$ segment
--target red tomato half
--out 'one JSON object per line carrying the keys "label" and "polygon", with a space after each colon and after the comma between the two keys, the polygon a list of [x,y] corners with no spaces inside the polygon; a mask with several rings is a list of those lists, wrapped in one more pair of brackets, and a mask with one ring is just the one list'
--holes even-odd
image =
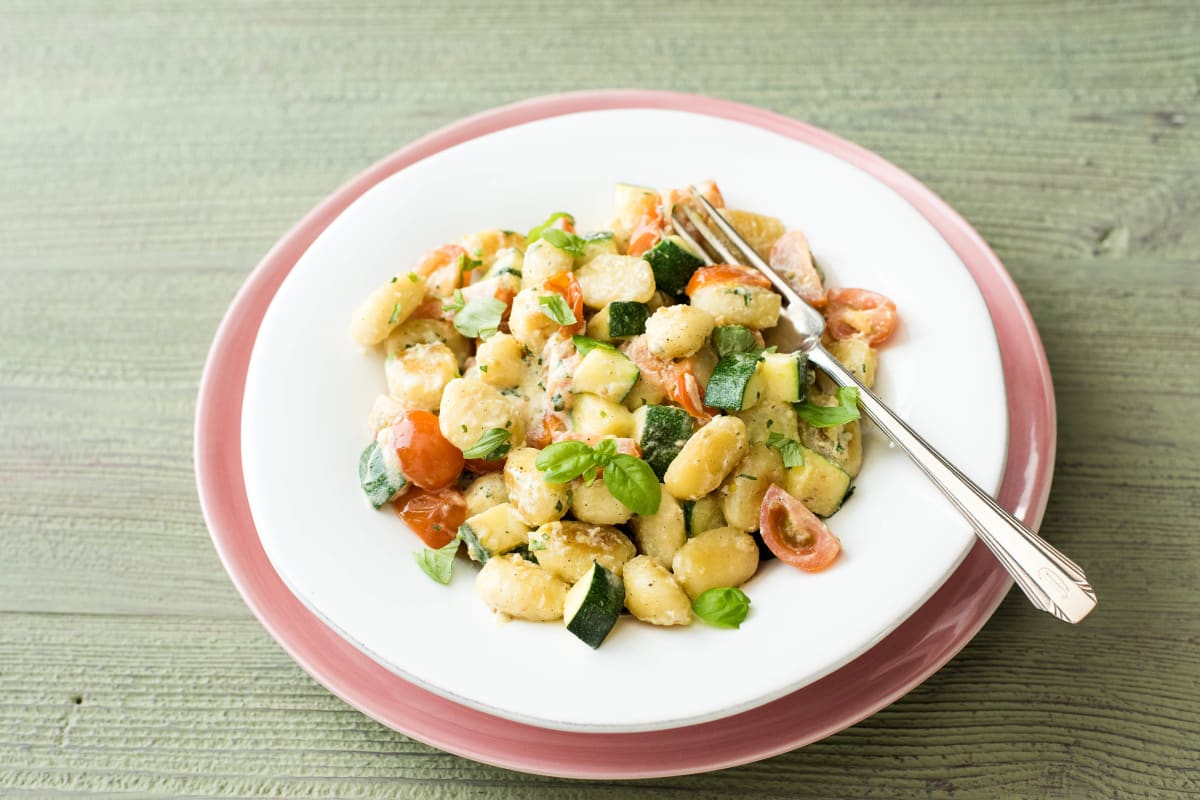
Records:
{"label": "red tomato half", "polygon": [[760,534],[768,548],[782,561],[804,571],[815,572],[823,570],[832,564],[840,553],[840,541],[807,507],[776,484],[772,484],[766,493],[760,511]]}
{"label": "red tomato half", "polygon": [[422,540],[428,547],[436,549],[447,545],[457,534],[459,528],[466,519],[467,505],[462,493],[454,489],[443,489],[436,492],[429,492],[419,489],[412,489],[396,501],[395,508],[397,514]]}
{"label": "red tomato half", "polygon": [[773,288],[770,280],[759,271],[750,267],[739,265],[723,264],[696,269],[686,287],[686,294],[690,296],[702,287],[710,284],[733,283],[764,288]]}
{"label": "red tomato half", "polygon": [[884,295],[864,289],[850,288],[829,291],[828,305],[824,310],[829,334],[835,339],[842,340],[859,337],[864,338],[872,345],[879,345],[891,337],[899,322],[895,304]]}
{"label": "red tomato half", "polygon": [[456,480],[465,465],[462,452],[441,435],[437,417],[428,411],[413,410],[405,412],[403,418],[392,427],[393,438],[403,475],[416,486],[428,490],[436,490],[446,487]]}

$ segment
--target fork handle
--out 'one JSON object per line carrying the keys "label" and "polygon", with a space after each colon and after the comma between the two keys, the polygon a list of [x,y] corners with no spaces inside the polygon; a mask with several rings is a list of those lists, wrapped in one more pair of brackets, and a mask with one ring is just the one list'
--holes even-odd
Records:
{"label": "fork handle", "polygon": [[824,371],[840,386],[853,386],[858,389],[860,407],[879,429],[907,454],[918,467],[969,521],[975,531],[1005,567],[1033,605],[1071,623],[1078,623],[1096,606],[1097,598],[1082,570],[1074,563],[1003,509],[986,493],[951,464],[884,404],[879,398],[864,386],[821,345],[817,343],[808,353],[810,360]]}

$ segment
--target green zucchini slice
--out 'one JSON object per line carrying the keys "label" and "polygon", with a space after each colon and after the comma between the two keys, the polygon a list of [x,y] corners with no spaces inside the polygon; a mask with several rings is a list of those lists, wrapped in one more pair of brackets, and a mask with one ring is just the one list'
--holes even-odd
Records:
{"label": "green zucchini slice", "polygon": [[703,265],[702,259],[692,252],[682,240],[675,236],[668,236],[660,241],[642,256],[649,263],[655,279],[655,284],[659,290],[678,296],[683,293],[694,272]]}
{"label": "green zucchini slice", "polygon": [[684,501],[680,504],[683,506],[687,536],[691,538],[702,532],[726,526],[726,522],[719,498],[716,494],[710,494],[693,501]]}
{"label": "green zucchini slice", "polygon": [[594,561],[591,568],[566,595],[564,609],[564,620],[567,630],[595,650],[600,646],[614,626],[624,605],[625,590],[622,580],[614,573]]}
{"label": "green zucchini slice", "polygon": [[661,481],[667,469],[694,431],[694,419],[683,409],[671,406],[643,405],[634,411],[635,437],[642,451],[642,457],[650,466]]}
{"label": "green zucchini slice", "polygon": [[640,373],[638,368],[627,356],[615,350],[597,347],[585,355],[575,372],[573,379],[574,391],[594,394],[606,399],[619,402],[626,397],[637,381]]}
{"label": "green zucchini slice", "polygon": [[645,304],[631,301],[614,301],[607,306],[609,325],[609,336],[613,338],[630,337],[645,333],[645,326],[650,314]]}
{"label": "green zucchini slice", "polygon": [[740,325],[727,325],[714,328],[711,338],[712,345],[720,358],[733,353],[741,353],[748,352],[758,349],[758,342],[753,332],[747,327]]}
{"label": "green zucchini slice", "polygon": [[806,397],[808,381],[807,356],[801,352],[794,353],[771,353],[763,355],[762,375],[764,382],[765,398],[790,403],[797,403]]}
{"label": "green zucchini slice", "polygon": [[760,359],[758,353],[732,353],[721,358],[714,370],[705,390],[704,406],[734,411],[752,407],[763,396],[763,383],[759,369]]}

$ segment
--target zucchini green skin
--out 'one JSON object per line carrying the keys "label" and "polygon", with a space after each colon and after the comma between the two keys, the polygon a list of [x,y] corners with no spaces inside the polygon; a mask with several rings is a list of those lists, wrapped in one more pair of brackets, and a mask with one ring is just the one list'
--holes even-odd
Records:
{"label": "zucchini green skin", "polygon": [[693,501],[682,501],[687,537],[691,538],[702,532],[716,528],[723,527],[726,523],[719,501],[714,495],[708,495]]}
{"label": "zucchini green skin", "polygon": [[378,442],[373,441],[361,452],[358,470],[360,485],[373,507],[378,509],[402,492],[407,485],[407,480],[398,470],[388,464],[384,453]]}
{"label": "zucchini green skin", "polygon": [[478,536],[470,526],[464,523],[459,529],[459,534],[467,548],[468,556],[473,560],[481,564],[486,563],[493,554],[481,543]]}
{"label": "zucchini green skin", "polygon": [[678,296],[682,294],[693,274],[704,262],[679,242],[670,236],[661,240],[642,256],[650,264],[657,288],[662,291]]}
{"label": "zucchini green skin", "polygon": [[751,352],[759,347],[752,331],[747,327],[740,325],[727,325],[714,328],[711,338],[712,345],[720,357],[735,353]]}
{"label": "zucchini green skin", "polygon": [[[625,591],[622,579],[598,563],[593,562],[592,570],[568,593],[564,618],[567,630],[593,649],[599,648],[614,626],[624,605]],[[573,603],[579,604],[572,610]]]}
{"label": "zucchini green skin", "polygon": [[705,390],[704,405],[725,410],[742,410],[746,405],[745,394],[757,372],[759,357],[758,353],[732,353],[721,358],[714,370]]}
{"label": "zucchini green skin", "polygon": [[616,301],[609,304],[609,336],[614,338],[634,336],[644,334],[646,322],[650,315],[647,307],[641,303],[630,301]]}
{"label": "zucchini green skin", "polygon": [[634,416],[644,415],[644,424],[638,443],[642,451],[642,457],[661,481],[667,469],[694,431],[694,420],[685,410],[673,406],[647,405],[638,409]]}

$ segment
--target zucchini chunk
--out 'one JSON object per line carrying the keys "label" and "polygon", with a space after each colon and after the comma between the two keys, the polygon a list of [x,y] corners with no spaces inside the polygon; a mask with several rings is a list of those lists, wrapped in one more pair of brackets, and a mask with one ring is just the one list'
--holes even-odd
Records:
{"label": "zucchini chunk", "polygon": [[650,466],[660,480],[664,477],[666,471],[694,430],[694,419],[683,409],[671,406],[653,405],[643,405],[634,412],[634,436],[642,451],[642,457]]}
{"label": "zucchini chunk", "polygon": [[615,350],[597,347],[585,355],[574,374],[574,386],[576,391],[594,394],[606,399],[619,402],[627,396],[637,381],[640,373],[638,367],[623,354]]}
{"label": "zucchini chunk", "polygon": [[[360,484],[372,506],[377,509],[401,494],[407,488],[408,482],[400,470],[398,460],[392,447],[380,445],[379,441],[373,441],[362,452],[358,466]],[[380,433],[381,438],[388,437],[388,428]]]}
{"label": "zucchini chunk", "polygon": [[592,569],[579,580],[567,593],[564,605],[564,620],[567,630],[593,649],[598,648],[613,628],[624,605],[625,593],[623,582],[617,575],[593,561]]}
{"label": "zucchini chunk", "polygon": [[613,231],[599,231],[584,235],[582,238],[584,242],[583,255],[576,258],[576,265],[582,265],[601,255],[618,255],[619,251]]}
{"label": "zucchini chunk", "polygon": [[629,301],[616,301],[605,307],[608,313],[609,337],[614,338],[630,337],[645,333],[645,325],[649,315],[649,311],[645,304]]}
{"label": "zucchini chunk", "polygon": [[759,348],[758,341],[751,329],[741,325],[727,325],[714,328],[711,337],[712,346],[720,357],[735,353],[750,352]]}
{"label": "zucchini chunk", "polygon": [[807,355],[801,352],[795,353],[771,353],[763,355],[762,373],[766,398],[795,404],[805,398],[808,382]]}
{"label": "zucchini chunk", "polygon": [[681,295],[695,271],[705,263],[677,236],[669,236],[662,239],[643,255],[644,259],[649,262],[654,275],[656,285],[658,289],[676,296]]}
{"label": "zucchini chunk", "polygon": [[802,445],[801,448],[804,459],[804,465],[787,469],[786,491],[799,500],[816,515],[824,517],[830,516],[838,510],[848,495],[851,483],[851,476],[835,464],[820,454]]}
{"label": "zucchini chunk", "polygon": [[460,527],[459,532],[467,546],[468,554],[472,560],[485,564],[491,557],[512,551],[528,542],[528,533],[533,529],[520,516],[510,503],[505,502],[467,519]]}
{"label": "zucchini chunk", "polygon": [[686,501],[682,503],[687,535],[689,539],[705,531],[726,526],[726,521],[719,496],[715,494],[710,494],[693,501]]}
{"label": "zucchini chunk", "polygon": [[734,353],[721,358],[714,370],[706,386],[704,401],[705,406],[727,410],[743,410],[754,406],[764,394],[763,380],[759,368],[760,359],[756,353]]}

